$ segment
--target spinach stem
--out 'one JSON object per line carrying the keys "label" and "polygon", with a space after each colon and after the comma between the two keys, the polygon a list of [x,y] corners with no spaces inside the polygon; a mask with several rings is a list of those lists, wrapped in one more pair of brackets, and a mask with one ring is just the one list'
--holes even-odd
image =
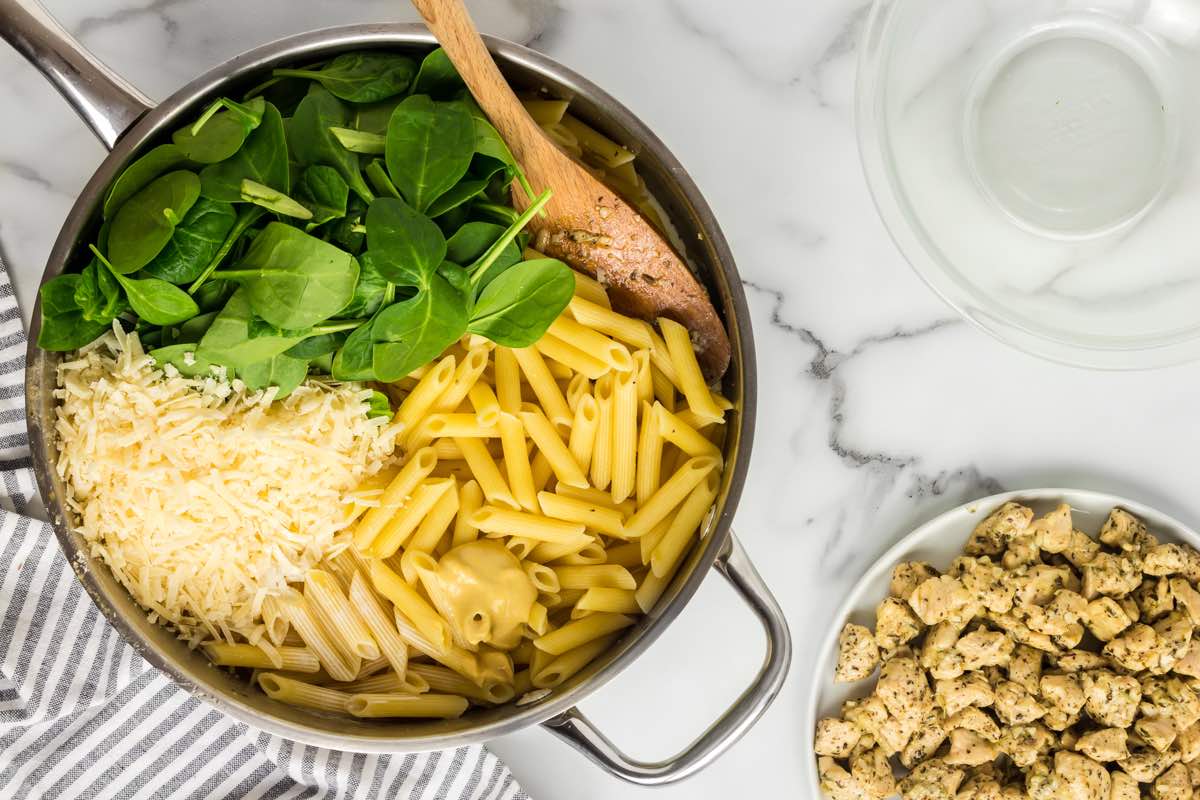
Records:
{"label": "spinach stem", "polygon": [[479,281],[507,246],[512,243],[521,231],[540,211],[547,203],[551,197],[553,192],[546,188],[520,216],[516,218],[499,238],[468,269],[471,276],[471,283],[472,289],[477,288]]}
{"label": "spinach stem", "polygon": [[381,308],[390,305],[394,301],[396,292],[396,285],[389,282],[385,289]]}
{"label": "spinach stem", "polygon": [[208,121],[219,111],[222,106],[222,100],[217,100],[210,105],[201,116],[193,125],[190,132],[193,136],[197,135]]}
{"label": "spinach stem", "polygon": [[475,202],[472,207],[473,209],[487,213],[502,220],[505,224],[509,224],[516,220],[518,216],[515,210],[505,206],[488,202]]}
{"label": "spinach stem", "polygon": [[367,321],[366,319],[360,319],[356,320],[347,320],[343,321],[331,320],[326,324],[312,327],[310,336],[314,336],[353,330],[359,327]]}
{"label": "spinach stem", "polygon": [[222,244],[204,270],[188,289],[188,293],[194,295],[218,267],[244,233],[259,217],[265,213],[264,209],[256,205],[251,205],[240,212],[233,226],[230,230]]}

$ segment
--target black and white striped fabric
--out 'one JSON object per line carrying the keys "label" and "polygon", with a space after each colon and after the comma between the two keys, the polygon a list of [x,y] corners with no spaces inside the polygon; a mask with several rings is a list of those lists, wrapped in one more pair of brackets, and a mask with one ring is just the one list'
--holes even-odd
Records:
{"label": "black and white striped fabric", "polygon": [[529,800],[505,766],[480,746],[416,755],[383,756],[334,751],[288,741],[236,722],[178,687],[134,653],[106,621],[76,581],[47,524],[25,515],[35,494],[24,422],[23,382],[25,335],[11,282],[0,261],[0,531],[0,798],[122,798],[290,799],[411,798],[415,800]]}

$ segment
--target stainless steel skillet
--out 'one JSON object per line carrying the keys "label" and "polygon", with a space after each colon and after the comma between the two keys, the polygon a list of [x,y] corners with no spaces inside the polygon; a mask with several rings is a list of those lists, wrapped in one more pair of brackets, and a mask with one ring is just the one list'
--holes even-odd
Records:
{"label": "stainless steel skillet", "polygon": [[[723,389],[737,404],[725,449],[726,467],[718,500],[720,513],[701,546],[691,554],[659,604],[609,652],[563,686],[535,703],[470,712],[459,720],[428,722],[378,722],[335,717],[277,703],[189,649],[165,630],[151,622],[104,566],[90,558],[64,507],[53,438],[55,368],[59,357],[36,348],[37,308],[27,363],[27,418],[37,480],[60,544],[84,586],[107,618],[142,656],[189,690],[239,720],[284,737],[324,747],[363,752],[410,752],[460,746],[493,738],[540,723],[617,776],[641,784],[662,784],[690,776],[710,763],[756,722],[777,694],[787,674],[792,647],[783,614],[731,531],[731,521],[746,477],[755,411],[755,363],[748,309],[732,256],[710,209],[680,164],[646,126],[596,85],[542,55],[504,40],[488,39],[489,47],[511,83],[571,99],[574,113],[639,154],[638,166],[687,245],[687,258],[705,282],[729,329],[734,358]],[[236,57],[202,75],[157,106],[83,50],[33,0],[0,0],[0,34],[45,74],[111,151],[76,201],[52,249],[42,282],[72,266],[96,230],[103,191],[124,166],[158,139],[183,124],[216,96],[240,94],[279,65],[316,61],[352,47],[428,52],[435,40],[419,25],[360,25],[332,28],[285,38]],[[625,755],[574,707],[640,655],[677,616],[712,568],[722,574],[754,611],[767,633],[767,650],[760,673],[729,710],[683,752],[661,762],[644,762]]]}

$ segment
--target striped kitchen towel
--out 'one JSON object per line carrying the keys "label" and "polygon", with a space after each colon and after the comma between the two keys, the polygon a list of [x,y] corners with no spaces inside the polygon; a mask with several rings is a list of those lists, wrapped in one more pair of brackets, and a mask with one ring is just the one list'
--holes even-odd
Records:
{"label": "striped kitchen towel", "polygon": [[423,800],[528,800],[505,766],[480,746],[416,755],[370,755],[329,750],[289,741],[236,722],[184,691],[133,652],[99,612],[73,576],[48,524],[25,515],[35,495],[24,421],[23,370],[26,337],[10,280],[0,261],[0,504],[0,736],[0,798],[82,798],[210,798],[217,800],[240,798],[411,798]]}

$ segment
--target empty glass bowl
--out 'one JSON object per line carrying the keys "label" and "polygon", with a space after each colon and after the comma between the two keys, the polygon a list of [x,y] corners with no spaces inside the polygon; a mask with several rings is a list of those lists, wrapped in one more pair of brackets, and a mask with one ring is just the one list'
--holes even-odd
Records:
{"label": "empty glass bowl", "polygon": [[881,215],[901,250],[921,276],[957,310],[1000,338],[1030,352],[1062,362],[1097,368],[1123,369],[1160,366],[1200,357],[1200,181],[1195,148],[1200,91],[1200,0],[876,0],[861,49],[857,104],[859,141],[867,177]]}

